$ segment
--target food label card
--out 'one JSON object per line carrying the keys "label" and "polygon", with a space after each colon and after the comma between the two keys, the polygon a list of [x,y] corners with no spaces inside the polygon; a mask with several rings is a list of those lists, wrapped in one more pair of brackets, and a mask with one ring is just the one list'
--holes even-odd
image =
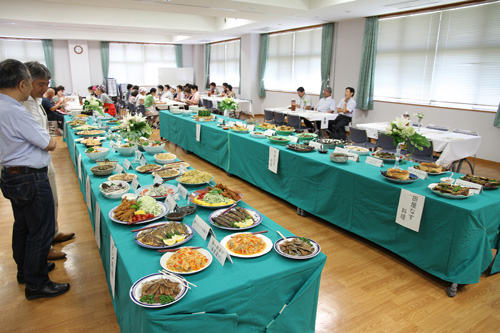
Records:
{"label": "food label card", "polygon": [[314,147],[316,149],[321,149],[322,146],[323,145],[317,142],[311,141],[309,142],[309,146]]}
{"label": "food label card", "polygon": [[192,224],[192,227],[205,241],[209,233],[212,233],[214,237],[211,237],[216,239],[215,234],[209,225],[201,218],[197,215],[196,215]]}
{"label": "food label card", "polygon": [[348,157],[348,160],[355,162],[358,162],[359,160],[359,155],[355,153],[349,153],[351,152],[347,153]]}
{"label": "food label card", "polygon": [[383,160],[381,160],[374,158],[370,156],[367,156],[365,162],[365,163],[376,166],[377,167],[382,167],[383,165]]}
{"label": "food label card", "polygon": [[410,167],[407,169],[410,174],[414,174],[415,175],[419,178],[422,179],[427,179],[428,177],[428,176],[427,172],[420,170],[414,168],[414,167]]}
{"label": "food label card", "polygon": [[167,197],[165,199],[165,204],[167,205],[169,212],[174,212],[175,208],[177,204],[177,203],[172,195],[167,195]]}
{"label": "food label card", "polygon": [[247,129],[250,131],[254,131],[255,127],[255,125],[247,125]]}
{"label": "food label card", "polygon": [[241,127],[246,127],[246,124],[242,123],[244,122],[238,121],[237,120],[236,125],[237,125]]}
{"label": "food label card", "polygon": [[163,184],[163,180],[157,173],[154,178],[154,184],[161,184],[159,185]]}
{"label": "food label card", "polygon": [[186,167],[187,166],[181,165],[179,169],[180,173],[182,174],[188,170]]}
{"label": "food label card", "polygon": [[468,187],[470,192],[474,193],[475,194],[480,194],[480,191],[481,193],[483,187],[482,185],[467,181],[461,179],[457,179],[454,184],[457,185],[464,187]]}
{"label": "food label card", "polygon": [[323,119],[321,121],[321,129],[328,129],[328,122],[327,117],[323,117]]}
{"label": "food label card", "polygon": [[273,147],[269,147],[269,156],[268,169],[272,172],[276,174],[278,173],[279,154],[279,150],[278,149]]}
{"label": "food label card", "polygon": [[274,130],[268,129],[266,130],[265,130],[264,134],[267,136],[274,136],[276,132]]}
{"label": "food label card", "polygon": [[131,166],[131,162],[129,160],[125,159],[123,164],[125,169],[128,170],[129,170]]}
{"label": "food label card", "polygon": [[78,176],[81,182],[82,180],[82,171],[81,160],[82,158],[80,153],[78,156],[78,162],[77,160],[78,168]]}
{"label": "food label card", "polygon": [[297,143],[299,138],[295,136],[291,136],[291,135],[289,136],[290,142],[295,143]]}
{"label": "food label card", "polygon": [[134,153],[136,154],[136,158],[141,159],[139,158],[143,158],[143,153],[140,151],[138,150]]}
{"label": "food label card", "polygon": [[96,202],[95,212],[94,227],[95,240],[99,250],[100,250],[101,246],[100,224],[100,217],[101,211],[98,202]]}
{"label": "food label card", "polygon": [[227,124],[228,127],[233,127],[235,124],[235,122],[233,121],[229,121]]}
{"label": "food label card", "polygon": [[196,124],[196,141],[200,142],[201,136],[201,126],[200,124]]}
{"label": "food label card", "polygon": [[217,122],[221,124],[225,121],[224,120],[223,118],[218,118]]}
{"label": "food label card", "polygon": [[124,168],[119,164],[116,164],[115,169],[115,171],[119,174],[123,173],[124,172]]}
{"label": "food label card", "polygon": [[178,187],[178,193],[183,197],[181,198],[186,199],[188,195],[189,194],[187,190],[183,185],[179,183],[177,187]]}
{"label": "food label card", "polygon": [[135,192],[137,189],[137,187],[138,189],[140,185],[138,181],[137,177],[134,177],[131,183],[131,185]]}
{"label": "food label card", "polygon": [[414,231],[418,232],[420,226],[422,214],[425,202],[425,196],[414,193],[404,189],[401,189],[399,203],[396,218],[396,223]]}
{"label": "food label card", "polygon": [[334,152],[335,153],[349,154],[349,150],[344,148],[339,147],[335,147]]}
{"label": "food label card", "polygon": [[147,162],[144,156],[141,156],[140,161],[140,165],[143,166],[147,164]]}
{"label": "food label card", "polygon": [[117,249],[114,242],[113,238],[110,234],[110,270],[109,275],[110,273],[110,279],[109,279],[112,292],[112,296],[114,299],[115,295],[115,285],[116,271],[117,253]]}
{"label": "food label card", "polygon": [[232,264],[232,260],[229,254],[225,248],[217,241],[215,237],[210,237],[209,243],[208,246],[209,251],[212,253],[222,266],[224,266],[224,265],[226,258],[230,260]]}

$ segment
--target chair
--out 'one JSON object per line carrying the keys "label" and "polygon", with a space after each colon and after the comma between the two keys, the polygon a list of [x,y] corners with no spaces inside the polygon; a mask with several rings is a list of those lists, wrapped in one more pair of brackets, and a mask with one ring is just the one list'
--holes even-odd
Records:
{"label": "chair", "polygon": [[386,135],[382,132],[379,132],[378,135],[377,145],[376,149],[381,148],[382,148],[381,151],[395,153],[396,151],[397,146],[395,145],[394,144],[393,138]]}
{"label": "chair", "polygon": [[407,145],[407,149],[402,153],[406,154],[411,154],[410,158],[415,161],[418,162],[434,162],[438,159],[434,155],[433,145],[432,141],[430,141],[430,145],[429,147],[425,147],[424,146],[422,150],[420,150],[414,145],[410,143]]}
{"label": "chair", "polygon": [[134,104],[130,102],[127,102],[127,106],[131,115],[135,115],[136,111],[136,108]]}
{"label": "chair", "polygon": [[264,120],[265,123],[269,123],[273,124],[274,122],[274,113],[272,111],[264,110],[265,117]]}
{"label": "chair", "polygon": [[273,112],[274,114],[274,124],[278,126],[286,125],[285,118],[285,114],[281,112]]}
{"label": "chair", "polygon": [[144,115],[146,111],[145,106],[142,104],[138,105],[138,106],[136,110],[136,112],[142,114],[144,117]]}
{"label": "chair", "polygon": [[370,149],[376,148],[376,144],[374,144],[370,142],[368,142],[368,139],[367,134],[365,129],[359,129],[354,127],[350,127],[349,130],[349,139],[352,143],[353,145],[363,147]]}
{"label": "chair", "polygon": [[[474,174],[475,163],[476,155],[474,155],[473,160],[473,164],[466,158],[461,159],[453,162],[450,167],[450,170],[454,172],[460,173],[461,168],[464,162],[466,162],[469,166],[472,174]],[[464,134],[474,136],[479,136],[479,133],[475,131],[464,130],[458,129],[454,129],[453,132],[456,133]]]}
{"label": "chair", "polygon": [[292,114],[288,114],[288,116],[287,120],[288,126],[290,126],[294,127],[297,132],[303,132],[306,130],[312,130],[312,128],[304,127],[302,127],[302,120],[300,116]]}

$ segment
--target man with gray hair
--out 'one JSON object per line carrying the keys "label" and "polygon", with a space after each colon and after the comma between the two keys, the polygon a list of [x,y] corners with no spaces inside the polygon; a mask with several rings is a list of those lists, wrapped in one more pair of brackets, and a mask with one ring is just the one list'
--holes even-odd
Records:
{"label": "man with gray hair", "polygon": [[[41,104],[41,100],[48,88],[51,77],[51,74],[47,67],[35,61],[25,63],[31,75],[33,88],[27,101],[21,102],[25,107],[33,116],[38,123],[44,128],[48,128],[48,122],[47,115]],[[53,243],[64,242],[73,238],[75,234],[73,233],[63,233],[59,231],[58,220],[58,201],[55,169],[51,160],[48,169],[48,175],[54,199],[55,211],[55,233]],[[51,247],[48,257],[48,260],[54,260],[66,258],[65,252],[58,251]]]}
{"label": "man with gray hair", "polygon": [[69,290],[69,284],[51,282],[48,276],[48,271],[52,269],[46,261],[54,235],[55,221],[54,202],[47,172],[50,161],[49,151],[53,151],[56,147],[56,140],[50,136],[47,132],[19,102],[29,99],[32,89],[31,77],[26,65],[14,59],[8,59],[0,62],[0,132],[0,163],[2,167],[0,186],[3,194],[11,203],[14,219],[12,243],[13,255],[18,271],[17,278],[20,283],[26,283],[25,295],[28,300],[46,297],[53,297],[61,295]]}
{"label": "man with gray hair", "polygon": [[326,87],[323,92],[324,97],[320,99],[316,107],[316,110],[320,112],[334,113],[336,109],[336,104],[335,100],[331,97],[332,91],[330,87]]}

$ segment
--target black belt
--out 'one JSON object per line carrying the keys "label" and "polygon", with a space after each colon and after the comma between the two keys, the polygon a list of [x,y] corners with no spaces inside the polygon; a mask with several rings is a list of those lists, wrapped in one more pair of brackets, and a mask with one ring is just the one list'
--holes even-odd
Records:
{"label": "black belt", "polygon": [[27,174],[32,173],[39,173],[44,172],[42,173],[47,173],[48,169],[48,167],[38,168],[40,169],[23,166],[16,166],[12,167],[3,167],[3,172],[4,172],[9,175]]}

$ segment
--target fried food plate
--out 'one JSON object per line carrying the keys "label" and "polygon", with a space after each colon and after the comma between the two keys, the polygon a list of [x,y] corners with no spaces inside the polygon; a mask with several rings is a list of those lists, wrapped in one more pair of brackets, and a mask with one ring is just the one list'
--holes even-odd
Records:
{"label": "fried food plate", "polygon": [[[136,232],[134,235],[135,242],[140,246],[145,248],[152,249],[164,249],[173,248],[178,246],[184,244],[190,240],[193,236],[194,235],[193,230],[188,224],[184,224],[185,226],[188,230],[188,234],[185,238],[185,239],[172,245],[156,246],[145,244],[141,242],[138,238],[139,234],[144,232],[150,229],[148,229],[141,231]],[[159,226],[163,225],[168,222],[166,222],[157,222],[152,224],[149,226]],[[176,223],[180,224],[181,222],[172,221],[168,221],[171,223]]]}
{"label": "fried food plate", "polygon": [[240,200],[232,202],[233,203],[227,204],[214,206],[206,205],[199,204],[194,202],[193,199],[194,198],[198,197],[199,194],[205,193],[209,190],[205,189],[201,189],[203,190],[199,190],[192,192],[189,196],[189,201],[191,201],[194,205],[205,208],[212,209],[226,208],[232,206],[232,205],[237,203],[241,200],[243,196],[241,192],[234,190],[236,192],[240,195]]}
{"label": "fried food plate", "polygon": [[[168,208],[166,204],[162,202],[157,202],[161,207],[162,211],[160,214],[150,219],[134,223],[132,224],[134,225],[143,224],[151,222],[161,218],[167,214],[168,212]],[[114,217],[114,212],[118,206],[116,206],[110,211],[108,215],[110,219],[114,222],[119,224],[123,224],[127,225],[128,223],[129,222],[119,220]]]}
{"label": "fried food plate", "polygon": [[418,180],[418,176],[415,175],[410,173],[409,178],[408,180],[404,180],[393,178],[387,175],[387,171],[381,171],[381,175],[386,179],[389,181],[400,184],[403,184],[412,183]]}
{"label": "fried food plate", "polygon": [[[170,272],[175,274],[186,275],[194,274],[202,271],[209,267],[213,260],[213,258],[210,252],[205,249],[201,248],[197,249],[192,250],[197,251],[201,253],[208,261],[207,262],[203,267],[197,270],[188,272],[180,272],[172,270],[167,267],[167,264],[168,260],[177,252],[168,252],[163,255],[160,259],[160,264],[162,268]],[[180,249],[184,247],[179,248]]]}
{"label": "fried food plate", "polygon": [[460,195],[454,195],[447,193],[443,193],[437,190],[434,190],[434,187],[439,184],[437,183],[431,183],[433,184],[429,184],[428,187],[433,193],[439,196],[451,199],[456,199],[454,200],[461,199],[466,199],[474,195],[475,194],[470,191],[468,196]]}
{"label": "fried food plate", "polygon": [[136,169],[135,170],[142,173],[151,173],[162,168],[160,165],[156,164],[147,164],[145,165],[136,167]]}
{"label": "fried food plate", "polygon": [[[132,286],[130,290],[129,295],[132,301],[136,304],[143,307],[150,308],[159,308],[166,307],[172,305],[177,302],[181,299],[186,295],[188,290],[186,281],[182,276],[176,275],[173,276],[169,275],[167,276],[161,273],[155,273],[143,277],[136,281]],[[180,286],[180,291],[173,302],[165,304],[161,304],[157,303],[151,304],[144,303],[140,301],[142,290],[142,285],[159,279],[163,279],[178,283]]]}
{"label": "fried food plate", "polygon": [[246,208],[244,208],[252,217],[254,221],[255,222],[251,225],[247,227],[241,227],[243,228],[235,227],[229,227],[223,226],[214,221],[215,220],[212,219],[217,217],[227,210],[228,209],[220,209],[213,212],[209,215],[209,222],[214,226],[221,229],[230,230],[245,230],[253,228],[259,225],[262,221],[262,215],[258,212],[254,210]]}
{"label": "fried food plate", "polygon": [[[311,254],[303,256],[295,255],[291,255],[286,253],[281,250],[280,245],[281,244],[287,241],[291,241],[294,239],[299,238],[295,236],[289,236],[291,237],[286,237],[280,239],[274,243],[274,250],[280,255],[287,258],[298,260],[304,260],[312,258],[319,254],[321,252],[321,248],[319,244],[313,240],[308,238],[307,238],[310,242],[311,243],[313,248],[313,252]],[[300,238],[304,238],[306,237],[302,237]]]}
{"label": "fried food plate", "polygon": [[120,174],[116,174],[108,177],[108,180],[111,181],[120,180],[125,181],[130,183],[135,178],[137,178],[137,175],[133,174],[126,173],[122,173]]}
{"label": "fried food plate", "polygon": [[267,237],[261,234],[253,235],[260,238],[264,241],[265,245],[265,248],[260,252],[250,255],[245,255],[236,253],[232,251],[227,247],[227,243],[229,242],[231,238],[239,234],[245,234],[243,233],[234,233],[223,238],[220,243],[228,252],[231,256],[235,257],[244,258],[253,258],[262,256],[266,254],[272,249],[273,245],[272,241]]}

